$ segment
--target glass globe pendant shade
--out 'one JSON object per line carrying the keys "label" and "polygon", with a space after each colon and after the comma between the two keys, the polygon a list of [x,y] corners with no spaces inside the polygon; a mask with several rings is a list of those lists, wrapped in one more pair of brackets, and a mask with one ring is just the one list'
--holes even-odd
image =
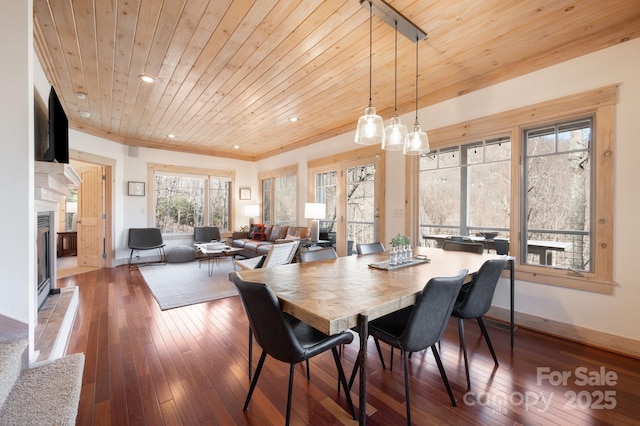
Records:
{"label": "glass globe pendant shade", "polygon": [[405,139],[408,133],[407,128],[401,121],[399,117],[395,116],[390,121],[389,125],[385,129],[385,139],[382,145],[382,149],[387,150],[398,150],[403,149]]}
{"label": "glass globe pendant shade", "polygon": [[420,155],[428,153],[430,150],[428,138],[426,132],[422,131],[420,125],[416,123],[412,128],[412,132],[408,134],[406,138],[404,143],[403,154],[410,155]]}
{"label": "glass globe pendant shade", "polygon": [[375,145],[384,143],[385,137],[383,119],[378,115],[377,115],[374,107],[370,105],[365,110],[365,114],[359,118],[355,135],[355,142],[362,145]]}

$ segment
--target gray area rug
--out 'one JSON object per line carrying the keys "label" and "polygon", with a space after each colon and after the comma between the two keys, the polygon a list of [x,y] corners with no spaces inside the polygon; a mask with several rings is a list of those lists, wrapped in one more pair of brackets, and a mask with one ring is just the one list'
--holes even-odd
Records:
{"label": "gray area rug", "polygon": [[212,265],[213,276],[208,275],[208,265],[206,261],[201,264],[197,261],[182,263],[170,263],[163,265],[149,265],[140,267],[139,269],[147,284],[162,310],[170,309],[204,302],[237,295],[237,291],[233,283],[228,280],[229,273],[233,270],[233,261],[228,257]]}

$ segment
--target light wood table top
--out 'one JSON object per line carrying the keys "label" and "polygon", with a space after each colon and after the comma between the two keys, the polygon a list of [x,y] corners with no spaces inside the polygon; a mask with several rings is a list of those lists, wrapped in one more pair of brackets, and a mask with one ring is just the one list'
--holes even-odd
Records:
{"label": "light wood table top", "polygon": [[470,276],[477,271],[486,260],[501,257],[493,254],[478,254],[419,247],[416,254],[426,254],[431,262],[390,271],[370,268],[367,264],[388,260],[388,253],[343,257],[333,260],[296,264],[238,272],[244,281],[263,282],[270,286],[280,301],[282,309],[286,312],[327,334],[335,334],[356,326],[359,314],[367,315],[371,320],[413,304],[426,283],[433,277],[450,276],[457,274],[460,269],[468,269]]}

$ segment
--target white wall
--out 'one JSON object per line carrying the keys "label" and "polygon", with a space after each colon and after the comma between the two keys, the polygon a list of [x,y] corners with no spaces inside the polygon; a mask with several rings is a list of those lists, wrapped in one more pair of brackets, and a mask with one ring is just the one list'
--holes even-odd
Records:
{"label": "white wall", "polygon": [[35,251],[36,229],[34,205],[34,99],[32,63],[32,1],[14,0],[3,0],[0,7],[0,57],[4,58],[0,83],[0,125],[2,132],[0,147],[0,156],[3,160],[0,169],[0,193],[3,205],[0,209],[0,221],[3,225],[0,249],[0,314],[28,324],[30,338],[32,342],[36,308],[35,282],[36,278]]}

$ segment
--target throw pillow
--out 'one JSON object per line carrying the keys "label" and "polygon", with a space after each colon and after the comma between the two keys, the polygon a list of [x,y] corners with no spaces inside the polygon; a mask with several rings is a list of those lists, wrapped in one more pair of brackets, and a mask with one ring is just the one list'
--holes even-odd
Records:
{"label": "throw pillow", "polygon": [[255,238],[254,237],[254,233],[258,232],[262,232],[263,229],[261,225],[252,225],[249,230],[248,234],[248,238],[251,239]]}
{"label": "throw pillow", "polygon": [[300,239],[299,237],[294,235],[288,234],[285,236],[286,241],[287,240],[296,240]]}

